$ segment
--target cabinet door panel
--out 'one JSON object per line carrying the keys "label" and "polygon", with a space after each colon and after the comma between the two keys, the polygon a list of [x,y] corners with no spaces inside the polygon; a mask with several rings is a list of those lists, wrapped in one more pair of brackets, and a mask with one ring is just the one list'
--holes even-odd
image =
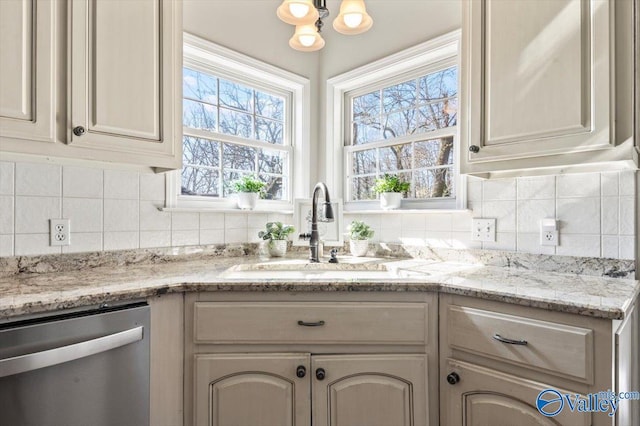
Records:
{"label": "cabinet door panel", "polygon": [[309,425],[311,416],[310,403],[310,389],[308,377],[299,378],[295,375],[297,367],[301,365],[309,370],[309,354],[226,354],[224,355],[195,355],[195,417],[197,425],[226,426],[238,425],[249,426],[300,426]]}
{"label": "cabinet door panel", "polygon": [[326,377],[323,381],[313,376],[313,424],[317,426],[386,426],[391,425],[398,426],[425,425],[427,421],[427,389],[426,355],[337,355],[335,356],[314,356],[312,360],[312,369],[314,373],[319,369],[324,369]]}

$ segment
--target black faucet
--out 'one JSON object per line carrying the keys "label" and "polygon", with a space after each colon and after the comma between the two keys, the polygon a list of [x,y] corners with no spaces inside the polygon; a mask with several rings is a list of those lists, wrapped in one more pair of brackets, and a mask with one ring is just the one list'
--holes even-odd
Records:
{"label": "black faucet", "polygon": [[310,256],[309,261],[315,263],[319,263],[318,251],[319,237],[317,224],[318,220],[317,213],[317,207],[319,191],[322,191],[324,197],[323,210],[322,214],[325,221],[330,222],[334,221],[334,215],[330,200],[330,196],[327,188],[325,184],[320,182],[315,185],[312,196],[312,214],[311,233],[306,233],[300,234],[299,238],[304,239],[309,239]]}

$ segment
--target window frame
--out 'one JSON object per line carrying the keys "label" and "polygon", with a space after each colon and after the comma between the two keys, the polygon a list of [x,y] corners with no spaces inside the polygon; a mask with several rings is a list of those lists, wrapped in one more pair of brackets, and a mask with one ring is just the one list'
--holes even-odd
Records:
{"label": "window frame", "polygon": [[326,129],[327,137],[325,172],[327,184],[339,191],[338,195],[345,200],[345,211],[364,211],[371,212],[381,210],[379,200],[350,200],[349,176],[351,175],[351,153],[359,150],[399,144],[412,141],[437,139],[441,137],[454,136],[454,162],[453,169],[455,184],[455,197],[449,198],[421,199],[403,199],[403,207],[398,211],[414,209],[429,210],[457,210],[466,208],[466,179],[461,178],[459,166],[460,132],[460,109],[458,112],[457,123],[455,127],[395,138],[392,142],[384,140],[357,145],[350,145],[351,98],[453,66],[458,67],[458,100],[460,95],[460,29],[452,32],[327,80],[327,114],[328,120]]}
{"label": "window frame", "polygon": [[[288,152],[288,160],[285,166],[289,171],[287,189],[283,196],[287,200],[259,200],[256,211],[289,211],[293,209],[295,199],[303,197],[306,190],[310,184],[310,149],[310,81],[305,78],[184,32],[183,67],[251,87],[251,88],[284,97],[286,106],[283,115],[284,122],[291,122],[283,130],[283,144],[273,144],[201,129],[188,128],[183,125],[182,136],[190,136],[219,142],[221,151],[225,142],[255,148]],[[181,168],[168,174],[166,188],[165,209],[183,209],[224,210],[237,209],[235,197],[212,197],[181,194]],[[181,83],[179,101],[182,106],[183,97]]]}

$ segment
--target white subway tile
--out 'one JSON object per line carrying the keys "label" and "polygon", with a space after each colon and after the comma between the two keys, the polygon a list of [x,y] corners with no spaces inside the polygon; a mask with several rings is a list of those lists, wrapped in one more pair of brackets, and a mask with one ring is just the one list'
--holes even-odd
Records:
{"label": "white subway tile", "polygon": [[[472,214],[464,212],[466,213],[458,213],[452,214],[452,231],[457,232],[465,232],[470,233],[471,228],[471,224]],[[480,211],[478,214],[481,215]]]}
{"label": "white subway tile", "polygon": [[619,240],[618,236],[612,235],[602,235],[602,258],[619,259]]}
{"label": "white subway tile", "polygon": [[19,234],[30,234],[49,233],[49,219],[57,219],[61,218],[61,199],[58,197],[31,197],[17,196],[15,199],[15,232]]}
{"label": "white subway tile", "polygon": [[225,213],[215,213],[207,212],[205,213],[200,213],[200,223],[199,225],[200,229],[214,230],[225,229]]}
{"label": "white subway tile", "polygon": [[620,259],[632,260],[635,259],[636,254],[635,245],[635,237],[631,236],[619,236],[620,250]]}
{"label": "white subway tile", "polygon": [[294,220],[293,215],[289,214],[272,213],[268,213],[268,221],[270,222],[274,222],[278,221],[283,223],[284,224],[293,224]]}
{"label": "white subway tile", "polygon": [[0,162],[0,195],[14,195],[14,163],[10,162]]}
{"label": "white subway tile", "polygon": [[619,197],[602,197],[602,218],[601,233],[604,235],[618,235],[619,231]]}
{"label": "white subway tile", "polygon": [[171,237],[171,242],[172,246],[184,246],[199,245],[199,230],[172,230]]}
{"label": "white subway tile", "polygon": [[268,215],[267,213],[251,213],[247,215],[247,224],[248,228],[258,228],[262,229],[265,228],[266,223],[269,222]]}
{"label": "white subway tile", "polygon": [[539,232],[534,233],[518,233],[517,238],[517,252],[540,254],[544,254],[551,255],[555,254],[555,246],[542,246],[540,243],[540,236]]}
{"label": "white subway tile", "polygon": [[380,234],[380,241],[388,243],[400,243],[401,231],[399,226],[395,228],[382,228]]}
{"label": "white subway tile", "polygon": [[[136,200],[112,199],[104,199],[104,231],[108,232],[139,231],[139,202]],[[105,237],[105,250],[107,245],[107,240]],[[127,247],[131,246],[127,243]]]}
{"label": "white subway tile", "polygon": [[171,247],[171,230],[165,230],[163,231],[140,231],[140,248]]}
{"label": "white subway tile", "polygon": [[429,231],[451,231],[452,229],[453,218],[452,217],[453,215],[449,213],[443,214],[430,214],[426,215],[426,229]]}
{"label": "white subway tile", "polygon": [[219,244],[224,244],[225,240],[224,235],[225,232],[224,229],[200,229],[200,245]]}
{"label": "white subway tile", "polygon": [[532,200],[518,201],[517,214],[517,231],[520,233],[540,233],[540,221],[544,218],[555,218],[555,199],[548,199],[546,200]]}
{"label": "white subway tile", "polygon": [[73,233],[73,227],[69,246],[62,246],[62,252],[65,253],[91,252],[102,251],[103,247],[102,242],[102,232],[96,233]]}
{"label": "white subway tile", "polygon": [[140,181],[140,200],[165,200],[165,174],[160,173],[156,174],[152,173],[142,173],[139,175]]}
{"label": "white subway tile", "polygon": [[[247,232],[248,242],[255,243],[262,241],[262,238],[259,238],[258,235],[259,232],[265,230],[262,228],[248,228]],[[297,237],[297,234],[293,234],[296,235]]]}
{"label": "white subway tile", "polygon": [[405,245],[416,246],[426,246],[426,231],[424,230],[405,229],[403,228],[400,234],[400,239],[401,243]]}
{"label": "white subway tile", "polygon": [[138,200],[139,196],[139,180],[138,173],[129,171],[113,170],[104,170],[104,198],[109,199],[115,199]]}
{"label": "white subway tile", "polygon": [[0,196],[0,234],[14,234],[14,196]]}
{"label": "white subway tile", "polygon": [[619,192],[620,196],[633,196],[635,193],[635,179],[636,171],[621,171],[619,177]]}
{"label": "white subway tile", "polygon": [[65,166],[63,169],[63,197],[103,198],[104,176],[104,172],[102,169]]}
{"label": "white subway tile", "polygon": [[0,235],[0,257],[10,257],[14,255],[14,235]]}
{"label": "white subway tile", "polygon": [[570,199],[557,199],[557,218],[561,221],[560,230],[560,234],[600,234],[601,211],[600,210],[600,198],[574,198]]}
{"label": "white subway tile", "polygon": [[468,177],[467,186],[467,201],[475,201],[482,202],[482,180],[477,179],[472,177]]}
{"label": "white subway tile", "polygon": [[103,199],[77,198],[63,198],[63,206],[62,217],[66,218],[70,220],[70,231],[73,233],[77,232],[84,233],[103,232]]}
{"label": "white subway tile", "polygon": [[460,232],[456,231],[452,232],[451,241],[451,247],[457,249],[482,249],[482,242],[474,241],[471,240],[471,233],[469,229],[468,231],[464,232]]}
{"label": "white subway tile", "polygon": [[16,163],[15,168],[15,194],[26,196],[61,196],[62,171],[61,166],[55,165],[35,163]]}
{"label": "white subway tile", "polygon": [[[248,238],[248,232],[246,228],[225,228],[225,243],[228,244],[243,243],[247,242]],[[230,216],[234,215],[227,215],[227,220]],[[246,219],[246,215],[241,215],[244,216]]]}
{"label": "white subway tile", "polygon": [[156,201],[142,200],[140,202],[140,231],[171,231],[171,213],[164,211],[160,211],[158,208],[163,206],[163,201],[159,200]]}
{"label": "white subway tile", "polygon": [[171,226],[172,231],[195,230],[199,229],[199,213],[179,212],[175,212],[171,214]]}
{"label": "white subway tile", "polygon": [[600,173],[581,173],[579,174],[570,174],[557,176],[557,198],[593,197],[600,197],[601,193],[600,186]]}
{"label": "white subway tile", "polygon": [[605,197],[619,196],[619,172],[609,172],[607,173],[601,173],[601,196]]}
{"label": "white subway tile", "polygon": [[517,178],[517,196],[518,200],[549,199],[554,199],[556,194],[556,185],[555,176],[543,176],[539,177],[535,177]]}
{"label": "white subway tile", "polygon": [[496,242],[483,242],[483,249],[495,250],[516,251],[516,233],[512,232],[498,232],[496,235]]}
{"label": "white subway tile", "polygon": [[136,231],[127,231],[123,232],[104,232],[104,251],[119,250],[126,250],[135,249],[139,248],[139,233]]}
{"label": "white subway tile", "polygon": [[516,229],[516,201],[486,201],[483,203],[482,218],[496,218],[496,230],[498,233],[503,232],[514,232]]}
{"label": "white subway tile", "polygon": [[620,197],[620,235],[635,235],[636,222],[635,205],[636,201],[635,197]]}
{"label": "white subway tile", "polygon": [[425,215],[419,214],[406,214],[401,216],[401,226],[402,230],[415,230],[424,231],[426,228],[426,220]]}
{"label": "white subway tile", "polygon": [[483,202],[495,200],[516,200],[516,179],[498,179],[496,180],[489,180],[483,181]]}
{"label": "white subway tile", "polygon": [[247,214],[241,213],[230,213],[225,215],[225,229],[243,229],[246,231],[248,224]]}
{"label": "white subway tile", "polygon": [[556,249],[556,254],[561,255],[587,257],[601,257],[601,235],[587,235],[565,234],[560,233],[560,244]]}
{"label": "white subway tile", "polygon": [[426,231],[425,236],[425,241],[426,245],[430,247],[443,248],[452,248],[452,232],[448,231]]}
{"label": "white subway tile", "polygon": [[50,242],[49,233],[42,233],[38,234],[15,234],[15,256],[31,255],[54,254],[61,254],[61,246],[50,246]]}

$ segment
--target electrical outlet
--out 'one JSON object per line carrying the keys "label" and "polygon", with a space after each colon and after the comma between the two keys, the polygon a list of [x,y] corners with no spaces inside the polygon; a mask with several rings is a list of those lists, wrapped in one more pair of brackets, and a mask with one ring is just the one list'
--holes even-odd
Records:
{"label": "electrical outlet", "polygon": [[496,219],[472,218],[472,241],[492,242],[496,242]]}
{"label": "electrical outlet", "polygon": [[554,218],[545,218],[540,221],[540,245],[545,246],[559,246],[559,240],[558,221]]}
{"label": "electrical outlet", "polygon": [[61,246],[70,245],[70,219],[50,219],[50,246]]}

